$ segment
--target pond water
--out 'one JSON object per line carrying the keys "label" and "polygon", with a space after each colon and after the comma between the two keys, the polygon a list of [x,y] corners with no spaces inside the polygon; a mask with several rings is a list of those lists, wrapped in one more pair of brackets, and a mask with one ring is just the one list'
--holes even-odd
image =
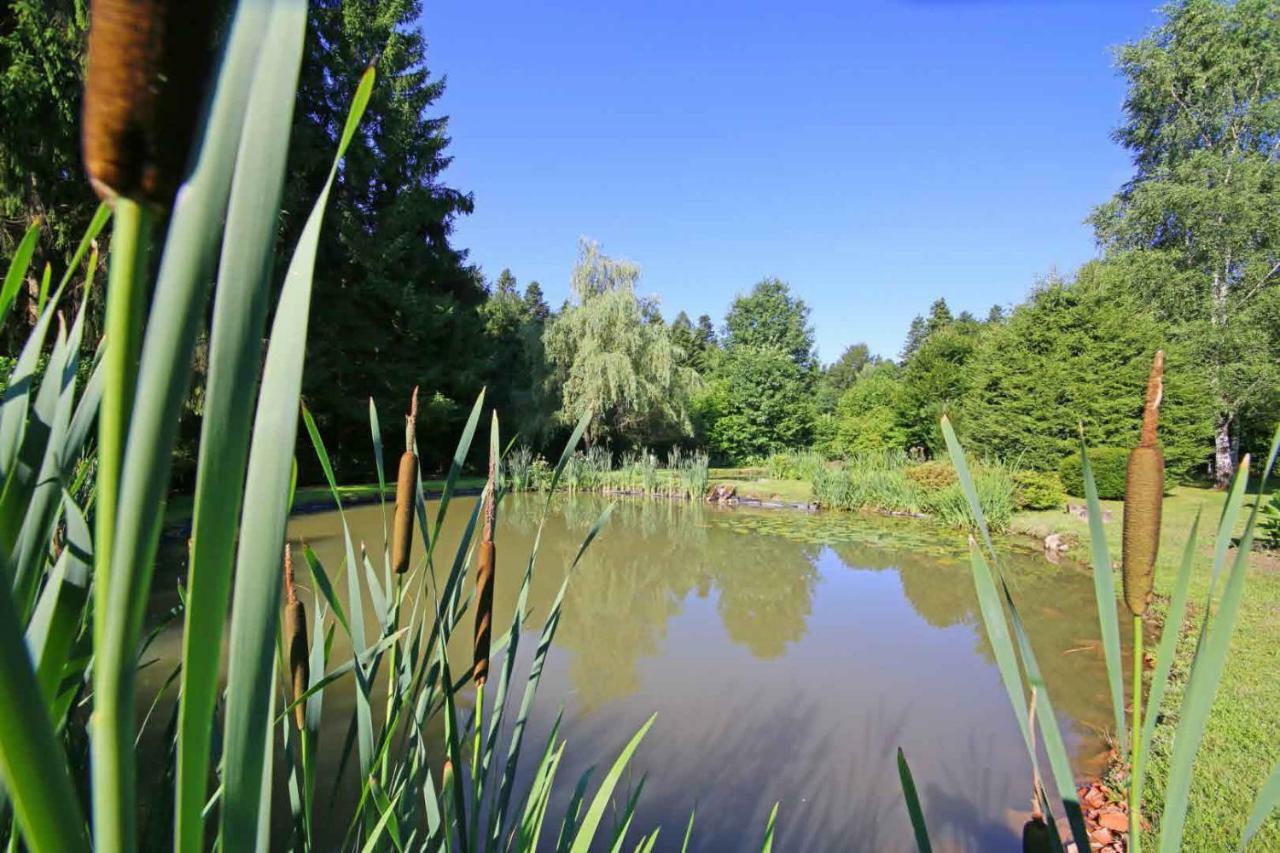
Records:
{"label": "pond water", "polygon": [[[779,801],[777,850],[914,850],[896,771],[895,750],[901,745],[910,761],[937,850],[1017,851],[1031,789],[1031,771],[978,615],[963,534],[914,521],[852,515],[706,507],[624,499],[575,572],[527,736],[532,748],[523,770],[529,772],[560,708],[568,745],[549,815],[562,815],[575,780],[594,763],[596,780],[650,714],[658,714],[621,787],[647,779],[633,828],[663,827],[658,849],[677,849],[690,811],[697,806],[693,850],[757,849],[769,811]],[[1110,716],[1090,576],[1078,566],[1051,564],[1035,551],[1013,548],[1004,565],[1054,699],[1078,776],[1098,769]],[[524,666],[572,557],[606,502],[593,496],[554,500],[530,594],[529,637],[521,645]],[[503,502],[497,532],[496,635],[508,625],[545,499],[516,495]],[[335,512],[296,517],[288,538],[308,543],[333,575],[342,564],[341,526]],[[325,692],[323,739],[341,745],[351,714],[351,682]],[[353,538],[381,551],[383,511],[374,504],[347,510]],[[437,554],[451,554],[475,499],[466,497],[451,507]],[[178,628],[158,640],[158,656],[178,658]],[[470,616],[451,654],[470,658]],[[169,669],[160,665],[143,672],[153,691]],[[319,778],[337,773],[335,747]]]}

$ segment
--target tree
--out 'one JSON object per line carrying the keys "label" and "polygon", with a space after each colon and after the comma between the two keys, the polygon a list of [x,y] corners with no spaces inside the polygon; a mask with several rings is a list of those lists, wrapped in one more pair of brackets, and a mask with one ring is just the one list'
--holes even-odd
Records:
{"label": "tree", "polygon": [[899,370],[892,362],[865,365],[857,381],[844,391],[836,407],[834,432],[827,449],[832,455],[846,457],[861,453],[881,452],[906,449],[908,436],[899,416],[904,391]]}
{"label": "tree", "polygon": [[504,269],[496,281],[489,298],[480,308],[487,344],[485,350],[489,356],[487,384],[489,391],[489,401],[503,419],[504,429],[508,434],[519,434],[523,441],[538,446],[543,444],[550,430],[556,402],[548,387],[542,338],[545,330],[545,316],[539,309],[539,302],[526,299],[518,292],[516,279],[509,269]]}
{"label": "tree", "polygon": [[859,342],[846,347],[839,358],[825,369],[823,373],[824,382],[837,397],[853,385],[858,379],[864,368],[871,364],[879,363],[879,358],[871,355],[868,347],[865,343]]}
{"label": "tree", "polygon": [[530,316],[542,322],[547,321],[551,315],[551,310],[545,299],[541,286],[537,281],[531,281],[526,287],[524,294],[524,301]]}
{"label": "tree", "polygon": [[[419,420],[419,443],[425,466],[438,467],[448,458],[462,420],[487,376],[487,359],[477,352],[485,330],[478,310],[486,295],[480,274],[450,242],[455,220],[472,210],[472,197],[442,183],[442,172],[448,164],[446,119],[430,114],[445,85],[426,68],[426,44],[417,25],[422,5],[416,0],[312,0],[284,198],[283,247],[291,246],[327,173],[351,95],[366,65],[377,57],[379,76],[363,120],[339,171],[317,263],[304,391],[337,464],[350,476],[370,469],[368,422],[363,400],[373,395],[391,434],[395,433],[410,390],[420,384],[427,411]],[[299,452],[299,460],[310,460],[314,454]]]}
{"label": "tree", "polygon": [[690,395],[700,384],[696,371],[680,363],[680,354],[665,324],[646,319],[657,304],[636,294],[639,269],[635,264],[606,257],[595,243],[583,239],[570,283],[577,304],[569,304],[549,325],[544,338],[547,356],[562,398],[556,416],[561,424],[572,425],[589,411],[594,416],[586,434],[588,443],[616,440],[632,444],[676,438],[693,433],[689,407]]}
{"label": "tree", "polygon": [[1080,424],[1090,445],[1130,447],[1136,442],[1151,358],[1158,349],[1166,350],[1165,393],[1161,412],[1160,435],[1170,476],[1184,477],[1204,466],[1212,432],[1212,399],[1187,347],[1171,340],[1166,328],[1130,289],[1127,280],[1133,273],[1107,261],[1087,264],[1071,284],[1055,278],[1042,283],[1025,303],[1015,309],[1006,324],[990,328],[969,363],[969,387],[955,422],[967,447],[981,454],[1012,460],[1038,470],[1056,470],[1062,458],[1078,449]]}
{"label": "tree", "polygon": [[812,438],[815,415],[808,372],[781,348],[762,346],[734,346],[725,350],[707,392],[699,401],[700,418],[707,443],[718,459],[737,462],[783,450],[807,446]]}
{"label": "tree", "polygon": [[[975,322],[951,322],[937,324],[905,365],[902,374],[903,390],[900,399],[899,421],[906,431],[908,446],[922,448],[934,455],[945,451],[939,425],[942,415],[952,413],[965,392],[969,382],[968,361],[976,349],[983,327]],[[945,304],[940,299],[935,308],[940,304],[945,310]]]}
{"label": "tree", "polygon": [[87,0],[10,0],[0,12],[0,133],[0,256],[9,257],[17,241],[36,216],[44,220],[41,256],[48,261],[62,260],[79,238],[98,203],[84,175],[79,152],[79,122],[85,39],[88,23]]}
{"label": "tree", "polygon": [[1280,118],[1280,21],[1270,0],[1238,0],[1232,4],[1203,0],[1180,0],[1166,7],[1166,20],[1153,33],[1118,50],[1118,66],[1128,83],[1123,122],[1114,137],[1133,153],[1135,175],[1112,199],[1092,214],[1099,242],[1112,253],[1134,250],[1165,252],[1176,270],[1192,274],[1183,287],[1159,290],[1154,296],[1159,311],[1192,347],[1193,359],[1203,364],[1217,407],[1214,443],[1214,474],[1224,486],[1236,467],[1241,417],[1280,382],[1277,366],[1278,343],[1272,318],[1278,313],[1275,283],[1280,279]]}
{"label": "tree", "polygon": [[787,354],[803,372],[811,373],[816,367],[813,330],[809,323],[809,308],[800,298],[792,296],[788,285],[777,278],[767,278],[757,283],[749,294],[736,296],[726,316],[724,345],[728,349],[743,347],[772,348]]}
{"label": "tree", "polygon": [[919,348],[927,336],[927,322],[923,315],[916,315],[912,320],[899,358],[900,362],[905,364]]}

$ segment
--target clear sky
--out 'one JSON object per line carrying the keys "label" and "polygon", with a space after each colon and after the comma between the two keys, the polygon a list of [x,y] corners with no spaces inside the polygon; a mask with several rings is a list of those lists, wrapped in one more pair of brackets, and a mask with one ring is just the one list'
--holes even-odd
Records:
{"label": "clear sky", "polygon": [[810,305],[821,358],[830,362],[849,343],[862,340],[882,355],[897,355],[911,318],[943,295],[955,311],[1019,302],[1038,278],[1054,269],[1068,273],[1097,253],[1085,217],[1130,175],[1129,157],[1108,135],[1119,119],[1125,86],[1113,70],[1110,48],[1157,25],[1156,0],[1069,0],[817,2],[554,2],[543,4],[426,0],[422,19],[431,70],[449,80],[437,110],[450,117],[453,163],[445,174],[450,185],[475,194],[475,213],[459,222],[455,238],[491,280],[508,266],[522,284],[538,279],[555,307],[565,298],[579,235],[597,239],[606,252],[641,264],[641,291],[661,297],[664,315],[709,313],[719,326],[732,297],[766,275],[783,278]]}

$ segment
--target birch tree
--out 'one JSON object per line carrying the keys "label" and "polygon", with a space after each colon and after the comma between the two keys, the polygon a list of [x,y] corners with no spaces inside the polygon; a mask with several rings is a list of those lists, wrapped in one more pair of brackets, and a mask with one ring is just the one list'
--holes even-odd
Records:
{"label": "birch tree", "polygon": [[1233,474],[1238,453],[1241,416],[1271,400],[1278,382],[1276,319],[1280,311],[1280,117],[1280,16],[1274,1],[1244,0],[1229,4],[1210,0],[1182,0],[1165,7],[1166,21],[1149,36],[1118,49],[1118,67],[1129,83],[1123,122],[1114,137],[1133,153],[1135,174],[1113,199],[1094,211],[1093,220],[1100,243],[1115,254],[1131,250],[1158,253],[1171,263],[1166,284],[1144,295],[1197,351],[1217,407],[1213,458],[1214,478],[1224,486]]}

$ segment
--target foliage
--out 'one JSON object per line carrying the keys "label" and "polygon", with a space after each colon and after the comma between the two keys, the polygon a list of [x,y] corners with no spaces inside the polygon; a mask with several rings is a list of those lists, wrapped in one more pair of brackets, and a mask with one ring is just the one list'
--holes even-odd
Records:
{"label": "foliage", "polygon": [[705,314],[699,316],[696,326],[685,312],[681,310],[671,324],[670,332],[673,343],[678,350],[681,363],[701,374],[706,372],[710,369],[714,351],[717,345],[716,334],[710,317]]}
{"label": "foliage", "polygon": [[[967,444],[985,455],[1016,459],[1021,467],[1054,471],[1062,457],[1076,449],[1081,423],[1093,443],[1129,447],[1135,443],[1150,359],[1157,348],[1166,350],[1165,395],[1160,436],[1170,474],[1177,479],[1191,476],[1203,463],[1209,451],[1212,426],[1210,402],[1192,359],[1184,348],[1169,340],[1159,321],[1122,285],[1127,275],[1112,261],[1086,265],[1072,284],[1055,278],[1043,282],[1004,324],[989,328],[969,365],[969,389],[954,422]],[[1079,488],[1078,473],[1071,481]]]}
{"label": "foliage", "polygon": [[842,396],[858,381],[869,366],[878,365],[882,360],[877,356],[872,355],[867,345],[860,342],[846,347],[837,360],[823,369],[818,380],[818,391],[820,402],[820,407],[824,413],[834,409]]}
{"label": "foliage", "polygon": [[561,424],[571,424],[588,412],[596,414],[587,439],[592,444],[611,439],[627,445],[691,435],[690,396],[700,385],[698,374],[680,363],[680,354],[665,324],[650,322],[657,309],[655,301],[638,296],[635,289],[640,270],[634,264],[609,258],[601,253],[598,244],[582,241],[572,283],[577,304],[567,306],[549,325],[544,338],[547,356],[561,394],[561,405],[556,417]]}
{"label": "foliage", "polygon": [[950,463],[942,460],[931,460],[905,468],[905,475],[927,492],[939,491],[952,485],[957,482],[956,474]]}
{"label": "foliage", "polygon": [[1213,398],[1216,420],[1215,477],[1224,486],[1234,467],[1231,439],[1240,439],[1240,416],[1268,401],[1274,406],[1280,338],[1273,331],[1280,304],[1280,163],[1274,142],[1280,131],[1280,23],[1269,0],[1241,0],[1231,3],[1208,0],[1180,0],[1165,7],[1165,20],[1154,32],[1118,50],[1118,67],[1129,83],[1123,121],[1115,136],[1134,155],[1135,175],[1092,216],[1099,240],[1111,251],[1139,250],[1166,253],[1179,273],[1177,285],[1145,294],[1190,348],[1193,362],[1201,365]]}
{"label": "foliage", "polygon": [[[842,466],[823,470],[813,479],[813,495],[819,505],[834,509],[879,511],[897,514],[926,515],[951,526],[972,527],[974,522],[961,484],[954,479],[954,470],[947,465],[953,479],[948,483],[934,473],[943,470],[942,463],[928,470],[927,485],[915,480],[909,472],[922,466],[912,463],[907,455],[901,451],[864,454],[847,460]],[[1014,512],[1014,486],[1011,472],[999,463],[980,466],[974,481],[989,522],[1000,529],[1007,525]]]}
{"label": "foliage", "polygon": [[479,309],[484,326],[485,345],[489,353],[488,395],[493,405],[510,423],[518,425],[522,439],[538,446],[545,444],[553,425],[552,419],[557,402],[549,386],[543,340],[549,309],[533,282],[522,296],[517,289],[517,282],[510,270],[503,269],[487,299]]}
{"label": "foliage", "polygon": [[1059,476],[1056,472],[1045,472],[1029,470],[1015,470],[1011,475],[1014,486],[1015,508],[1019,510],[1044,510],[1060,508],[1065,504],[1066,494]]}
{"label": "foliage", "polygon": [[936,425],[943,414],[952,414],[966,394],[973,374],[967,366],[978,347],[983,327],[972,320],[950,321],[948,312],[945,319],[931,317],[927,334],[906,362],[901,374],[902,390],[899,400],[898,420],[905,432],[906,446],[920,448],[932,454],[942,451],[941,435]]}
{"label": "foliage", "polygon": [[813,434],[815,415],[807,373],[792,357],[780,349],[754,346],[733,346],[725,351],[715,374],[697,403],[699,419],[708,446],[717,458],[735,462],[807,446]]}
{"label": "foliage", "polygon": [[1264,503],[1260,515],[1259,542],[1270,549],[1280,549],[1280,495],[1274,495]]}
{"label": "foliage", "polygon": [[23,232],[36,217],[43,219],[41,260],[63,264],[97,207],[97,200],[83,177],[78,134],[85,34],[88,26],[86,0],[10,0],[0,14],[0,113],[5,117],[0,126],[0,256],[10,257]]}
{"label": "foliage", "polygon": [[757,283],[748,295],[739,295],[733,300],[725,319],[725,334],[723,344],[727,350],[750,348],[778,350],[789,356],[806,376],[816,369],[813,330],[809,322],[810,311],[804,301],[792,295],[788,284],[776,278],[766,278]]}
{"label": "foliage", "polygon": [[[1129,448],[1100,446],[1090,448],[1088,452],[1099,498],[1109,500],[1120,500],[1124,499]],[[1058,472],[1063,487],[1070,496],[1081,497],[1085,496],[1083,470],[1080,453],[1078,451],[1062,458]]]}
{"label": "foliage", "polygon": [[827,459],[820,453],[813,450],[789,451],[772,455],[765,461],[765,469],[770,479],[811,481],[827,466]]}
{"label": "foliage", "polygon": [[825,447],[832,456],[848,457],[880,451],[905,449],[907,445],[907,433],[900,420],[899,413],[902,407],[903,392],[899,369],[892,363],[865,366],[856,383],[842,395],[836,409],[833,429]]}

